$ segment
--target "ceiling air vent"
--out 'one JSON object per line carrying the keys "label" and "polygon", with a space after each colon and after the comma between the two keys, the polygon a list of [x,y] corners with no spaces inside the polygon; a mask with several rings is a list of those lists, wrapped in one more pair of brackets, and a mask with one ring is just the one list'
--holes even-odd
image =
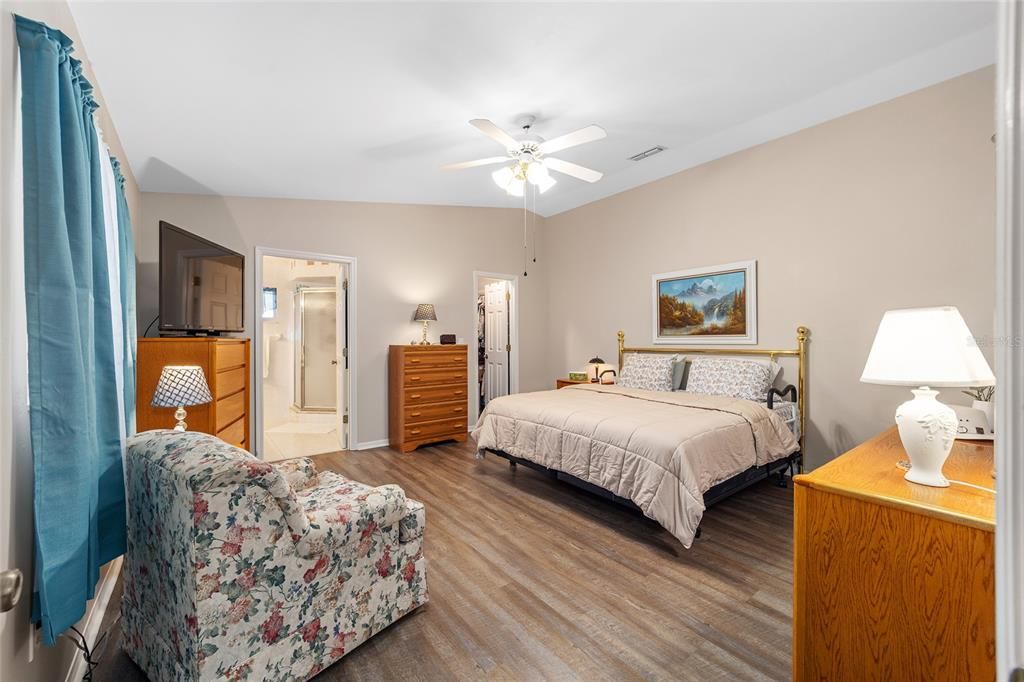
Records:
{"label": "ceiling air vent", "polygon": [[635,161],[640,161],[648,158],[664,151],[666,148],[662,146],[658,145],[629,157],[628,160]]}

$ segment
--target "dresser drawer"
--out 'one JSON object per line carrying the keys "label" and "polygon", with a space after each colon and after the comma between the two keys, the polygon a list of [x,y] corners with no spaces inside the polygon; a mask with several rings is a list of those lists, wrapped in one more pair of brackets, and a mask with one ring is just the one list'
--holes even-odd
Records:
{"label": "dresser drawer", "polygon": [[445,420],[413,425],[407,425],[404,429],[404,441],[422,441],[430,439],[443,439],[465,434],[467,430],[467,421],[465,417]]}
{"label": "dresser drawer", "polygon": [[404,355],[404,368],[408,371],[413,371],[420,368],[461,368],[467,366],[467,353],[463,351],[434,351],[436,352],[408,353]]}
{"label": "dresser drawer", "polygon": [[246,407],[245,400],[245,393],[241,392],[216,401],[216,422],[215,427],[217,432],[219,432],[243,415]]}
{"label": "dresser drawer", "polygon": [[464,383],[463,385],[454,385],[404,389],[405,393],[405,405],[410,406],[443,402],[448,402],[458,400],[465,400],[467,395],[467,389]]}
{"label": "dresser drawer", "polygon": [[247,371],[245,367],[238,367],[234,369],[215,373],[213,385],[213,393],[214,397],[224,397],[238,392],[243,390],[245,386],[246,376]]}
{"label": "dresser drawer", "polygon": [[451,384],[461,384],[465,385],[468,377],[466,367],[458,369],[437,369],[415,370],[405,373],[404,380],[404,386],[409,387]]}
{"label": "dresser drawer", "polygon": [[242,366],[246,364],[246,345],[243,343],[219,342],[215,344],[214,350],[216,369],[221,370],[233,367]]}
{"label": "dresser drawer", "polygon": [[467,404],[463,401],[437,404],[429,404],[409,406],[404,409],[404,418],[406,423],[410,424],[441,419],[459,417],[465,417],[467,413]]}
{"label": "dresser drawer", "polygon": [[239,419],[226,428],[217,432],[217,437],[232,445],[244,448],[246,438],[245,427],[246,419]]}

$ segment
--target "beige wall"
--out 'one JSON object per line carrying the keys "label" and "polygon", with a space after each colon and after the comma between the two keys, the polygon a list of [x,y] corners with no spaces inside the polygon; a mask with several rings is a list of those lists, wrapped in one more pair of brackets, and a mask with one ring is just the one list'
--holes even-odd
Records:
{"label": "beige wall", "polygon": [[453,333],[470,343],[475,323],[475,294],[472,273],[477,270],[519,275],[521,345],[519,374],[521,391],[535,390],[551,384],[544,356],[547,291],[539,268],[522,278],[522,212],[517,210],[267,199],[148,193],[142,195],[141,237],[137,249],[139,261],[139,324],[142,331],[157,314],[158,222],[162,219],[247,255],[245,324],[249,336],[254,328],[254,248],[259,246],[357,258],[356,355],[357,444],[387,439],[387,345],[407,343],[420,337],[420,326],[411,320],[417,303],[435,303],[439,321],[430,327],[435,343],[439,333]]}
{"label": "beige wall", "polygon": [[[885,309],[950,303],[959,307],[976,336],[991,337],[993,326],[994,145],[989,141],[994,125],[994,71],[990,67],[541,221],[539,263],[521,280],[521,391],[549,388],[552,378],[584,364],[594,354],[615,358],[615,331],[623,328],[631,345],[651,344],[651,274],[753,258],[759,261],[759,338],[761,347],[793,348],[797,324],[811,328],[808,400],[808,464],[817,465],[889,425],[905,390],[860,384],[859,376],[878,322]],[[435,302],[441,321],[431,330],[452,332],[470,341],[472,326],[471,271],[521,272],[521,212],[508,210],[261,199],[144,193],[142,197],[139,285],[140,330],[156,315],[157,222],[167,220],[245,253],[250,260],[246,285],[247,329],[253,330],[253,250],[256,245],[358,257],[358,441],[364,443],[386,438],[386,346],[417,338],[417,326],[409,320],[415,302]],[[947,401],[969,402],[955,390],[942,392]]]}
{"label": "beige wall", "polygon": [[[2,258],[13,254],[21,236],[14,233],[21,222],[10,199],[15,190],[15,160],[12,143],[16,132],[14,114],[18,105],[15,87],[17,45],[12,12],[43,22],[66,33],[75,43],[75,56],[83,62],[85,75],[93,84],[97,83],[67,4],[63,2],[1,2],[0,7],[0,231],[0,277],[3,281],[3,290],[0,294],[0,386],[4,387],[0,400],[0,569],[19,567],[28,581],[20,604],[13,612],[0,615],[0,679],[31,682],[63,679],[68,665],[77,652],[70,642],[62,639],[56,647],[36,651],[35,660],[29,663],[30,634],[29,617],[33,548],[32,460],[28,444],[24,355],[23,324],[13,324],[15,306],[24,304],[24,282],[10,275],[19,271]],[[94,94],[101,107],[95,115],[113,154],[124,161],[125,156],[98,85]],[[134,178],[126,163],[122,163],[129,209],[134,218],[139,215],[140,195]]]}
{"label": "beige wall", "polygon": [[[631,345],[651,345],[651,274],[757,258],[759,341],[763,347],[793,348],[797,324],[811,328],[807,456],[813,467],[890,425],[896,405],[910,397],[906,389],[861,385],[859,377],[881,315],[886,309],[947,304],[958,306],[975,335],[989,337],[993,334],[995,146],[989,141],[994,129],[994,69],[987,68],[547,219],[545,261],[560,265],[549,270],[549,374],[562,374],[595,354],[615,358],[616,329],[624,329]],[[966,397],[946,388],[941,398],[960,402]]]}

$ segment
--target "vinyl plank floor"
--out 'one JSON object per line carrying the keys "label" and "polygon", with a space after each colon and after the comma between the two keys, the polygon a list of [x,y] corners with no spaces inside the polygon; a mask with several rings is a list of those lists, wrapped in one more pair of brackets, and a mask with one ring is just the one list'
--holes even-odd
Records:
{"label": "vinyl plank floor", "polygon": [[[438,445],[403,454],[387,448],[315,456],[317,466],[370,484],[397,483],[427,506],[426,554],[430,603],[387,629],[317,676],[317,681],[483,679],[489,680],[790,679],[792,574],[792,491],[768,482],[759,483],[706,511],[702,537],[687,551],[659,525],[639,514],[520,466],[515,470],[495,455],[476,461],[473,443]],[[112,638],[94,680],[123,682],[145,679]]]}

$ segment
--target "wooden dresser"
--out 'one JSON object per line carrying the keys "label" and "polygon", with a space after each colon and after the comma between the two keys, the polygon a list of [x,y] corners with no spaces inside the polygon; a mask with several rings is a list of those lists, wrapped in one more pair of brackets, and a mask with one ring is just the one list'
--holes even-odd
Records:
{"label": "wooden dresser", "polygon": [[408,453],[423,444],[448,440],[465,441],[467,437],[468,379],[468,356],[467,345],[391,345],[389,351],[389,440],[391,448]]}
{"label": "wooden dresser", "polygon": [[188,429],[216,435],[230,444],[249,449],[250,413],[250,340],[237,338],[184,337],[138,338],[137,381],[137,431],[174,427],[174,408],[156,408],[149,406],[164,365],[180,364],[197,365],[202,368],[214,399],[211,404],[186,407]]}
{"label": "wooden dresser", "polygon": [[[995,671],[994,494],[953,483],[949,488],[934,488],[908,483],[896,463],[906,457],[895,426],[807,475],[795,476],[795,558],[793,628],[793,680],[891,679],[896,680],[994,680]],[[994,489],[992,442],[957,440],[943,470],[947,477]]]}

